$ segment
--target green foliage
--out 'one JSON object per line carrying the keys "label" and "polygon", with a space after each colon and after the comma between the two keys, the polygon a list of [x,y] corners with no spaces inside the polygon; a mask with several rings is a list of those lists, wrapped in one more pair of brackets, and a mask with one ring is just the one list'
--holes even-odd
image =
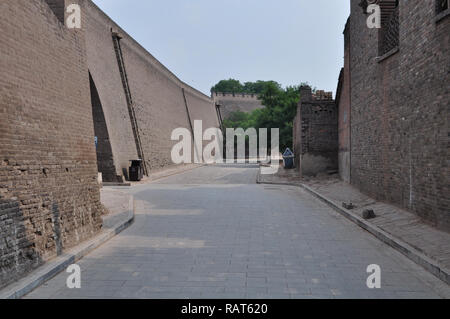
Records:
{"label": "green foliage", "polygon": [[274,81],[262,81],[258,80],[257,82],[245,82],[243,88],[243,92],[241,93],[250,93],[259,94],[263,93],[265,89],[269,86],[273,86],[277,87],[281,89],[281,85],[278,83]]}
{"label": "green foliage", "polygon": [[[224,128],[241,128],[245,129],[253,127],[257,129],[262,128],[266,128],[270,131],[271,128],[280,128],[280,151],[288,147],[292,148],[293,141],[292,140],[293,120],[296,114],[297,107],[299,100],[299,86],[290,86],[284,89],[276,82],[272,81],[265,82],[261,81],[252,84],[261,85],[261,90],[259,96],[265,108],[256,110],[251,113],[237,112],[232,113],[230,117],[224,121]],[[249,83],[248,88],[252,87]],[[253,86],[255,90],[257,86]]]}
{"label": "green foliage", "polygon": [[222,80],[214,86],[211,90],[211,92],[236,93],[242,93],[243,91],[243,86],[240,82],[240,81],[232,79],[228,79],[230,80]]}
{"label": "green foliage", "polygon": [[242,128],[245,130],[250,127],[252,127],[251,124],[251,115],[252,114],[239,111],[238,111],[231,113],[229,117],[223,121],[224,127],[229,128]]}
{"label": "green foliage", "polygon": [[273,85],[279,88],[281,88],[280,84],[274,81],[265,81],[249,82],[245,82],[243,85],[240,81],[233,79],[227,80],[222,80],[213,87],[211,88],[211,92],[230,93],[243,93],[256,94],[260,94],[264,91],[267,86]]}

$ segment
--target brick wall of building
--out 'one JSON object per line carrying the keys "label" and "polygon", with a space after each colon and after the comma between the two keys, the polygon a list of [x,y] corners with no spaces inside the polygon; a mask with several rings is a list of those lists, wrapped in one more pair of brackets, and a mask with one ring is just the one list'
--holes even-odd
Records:
{"label": "brick wall of building", "polygon": [[351,121],[351,182],[362,191],[379,199],[397,204],[414,212],[434,225],[444,229],[450,229],[450,221],[449,140],[449,106],[450,94],[449,90],[450,42],[450,20],[448,16],[436,22],[436,12],[435,1],[412,0],[399,2],[399,51],[381,60],[377,58],[379,53],[379,32],[375,29],[368,29],[366,25],[367,16],[362,13],[358,0],[351,0],[350,31]]}
{"label": "brick wall of building", "polygon": [[336,105],[330,94],[323,94],[323,91],[319,91],[317,96],[312,94],[310,86],[302,86],[300,89],[300,101],[298,106],[296,118],[294,120],[294,143],[295,163],[302,175],[310,176],[331,170],[337,170],[338,164],[338,122]]}
{"label": "brick wall of building", "polygon": [[0,1],[0,116],[0,288],[12,282],[54,256],[96,234],[101,228],[101,209],[97,172],[93,125],[89,89],[89,80],[83,32],[66,29],[56,17],[45,1],[39,0]]}

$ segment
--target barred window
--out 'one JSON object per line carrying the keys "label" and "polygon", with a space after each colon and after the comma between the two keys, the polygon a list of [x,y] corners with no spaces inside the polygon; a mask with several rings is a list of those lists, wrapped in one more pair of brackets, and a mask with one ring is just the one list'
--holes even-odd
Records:
{"label": "barred window", "polygon": [[436,3],[436,13],[438,14],[449,9],[449,0],[437,0]]}
{"label": "barred window", "polygon": [[381,28],[379,32],[379,57],[398,47],[399,45],[399,0],[380,0],[381,14]]}

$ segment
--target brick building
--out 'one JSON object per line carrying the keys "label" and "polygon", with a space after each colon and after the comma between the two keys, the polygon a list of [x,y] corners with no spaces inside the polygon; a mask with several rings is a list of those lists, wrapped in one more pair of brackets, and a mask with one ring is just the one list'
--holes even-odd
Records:
{"label": "brick building", "polygon": [[366,22],[369,16],[362,11],[368,3],[360,0],[351,0],[351,13],[344,32],[345,49],[344,68],[341,74],[336,98],[339,110],[339,168],[341,177],[369,195],[393,203],[410,210],[441,229],[450,230],[450,195],[449,143],[450,59],[450,25],[448,0],[437,0],[379,1],[382,15],[381,29],[369,29]]}
{"label": "brick building", "polygon": [[313,94],[310,86],[300,86],[300,99],[293,127],[293,144],[295,159],[295,165],[304,176],[314,176],[321,172],[336,171],[338,167],[338,122],[336,105],[331,92],[318,91]]}

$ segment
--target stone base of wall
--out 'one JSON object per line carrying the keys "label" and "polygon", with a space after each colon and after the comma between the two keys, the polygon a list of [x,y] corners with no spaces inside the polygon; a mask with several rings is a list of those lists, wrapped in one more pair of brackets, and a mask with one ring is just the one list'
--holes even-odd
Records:
{"label": "stone base of wall", "polygon": [[336,162],[334,158],[331,158],[318,155],[317,156],[309,154],[303,154],[300,161],[301,163],[301,171],[303,176],[316,176],[317,174],[329,171],[333,171],[337,170]]}

